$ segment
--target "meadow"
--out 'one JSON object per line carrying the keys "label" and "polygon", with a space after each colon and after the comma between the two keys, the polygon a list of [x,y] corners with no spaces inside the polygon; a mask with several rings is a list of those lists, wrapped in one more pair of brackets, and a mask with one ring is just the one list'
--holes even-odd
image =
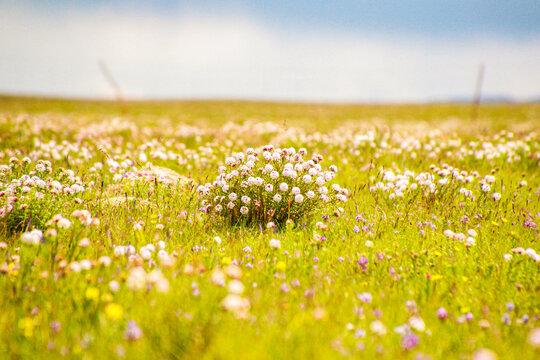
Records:
{"label": "meadow", "polygon": [[385,105],[309,104],[220,101],[109,102],[15,97],[2,96],[0,108],[0,358],[149,359],[315,359],[368,358],[409,359],[536,359],[540,357],[540,104],[481,104],[476,118],[468,104]]}

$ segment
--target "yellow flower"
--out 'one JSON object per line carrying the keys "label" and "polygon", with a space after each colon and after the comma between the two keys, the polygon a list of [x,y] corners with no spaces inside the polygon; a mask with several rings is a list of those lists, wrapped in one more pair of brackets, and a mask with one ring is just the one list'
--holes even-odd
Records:
{"label": "yellow flower", "polygon": [[431,280],[433,281],[442,279],[443,277],[443,276],[439,274],[435,274],[431,276]]}
{"label": "yellow flower", "polygon": [[104,310],[108,318],[115,321],[121,319],[123,315],[123,311],[122,307],[118,304],[114,303],[107,304]]}
{"label": "yellow flower", "polygon": [[88,300],[94,301],[98,299],[100,294],[100,290],[94,287],[90,287],[86,289],[86,291],[85,295]]}
{"label": "yellow flower", "polygon": [[284,261],[279,261],[276,265],[276,270],[281,271],[279,272],[284,272],[286,268],[286,265]]}
{"label": "yellow flower", "polygon": [[19,329],[23,332],[24,336],[28,338],[32,337],[33,333],[34,325],[35,325],[33,319],[28,317],[24,317],[18,321],[18,325]]}
{"label": "yellow flower", "polygon": [[229,257],[224,257],[221,262],[222,262],[223,265],[229,265],[232,261],[233,260]]}

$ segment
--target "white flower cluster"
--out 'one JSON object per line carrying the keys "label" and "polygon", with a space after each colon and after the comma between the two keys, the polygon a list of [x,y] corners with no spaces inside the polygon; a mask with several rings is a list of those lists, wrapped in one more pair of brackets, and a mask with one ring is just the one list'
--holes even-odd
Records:
{"label": "white flower cluster", "polygon": [[[458,192],[467,198],[475,199],[474,191],[468,188],[481,177],[476,171],[469,172],[452,167],[444,163],[441,168],[434,165],[429,166],[432,172],[422,172],[416,175],[412,172],[407,170],[400,174],[396,174],[391,170],[380,169],[380,180],[370,187],[370,192],[375,192],[379,190],[389,194],[390,199],[400,198],[404,197],[407,192],[413,192],[418,189],[422,189],[423,196],[442,193],[446,189],[459,186]],[[495,183],[495,177],[491,175],[487,175],[480,180],[477,187],[484,193],[488,193],[492,190],[490,184]],[[497,201],[501,198],[501,194],[497,193],[492,193],[493,200]]]}
{"label": "white flower cluster", "polygon": [[209,213],[220,214],[233,222],[242,222],[258,224],[272,222],[280,224],[289,219],[294,221],[308,214],[327,203],[338,201],[347,202],[348,191],[337,184],[329,184],[334,178],[338,168],[333,165],[325,172],[320,164],[323,156],[315,154],[310,160],[305,160],[307,153],[306,149],[300,149],[297,153],[294,148],[280,149],[268,144],[258,151],[252,148],[247,149],[245,153],[241,152],[225,159],[225,165],[218,168],[219,174],[214,182],[199,186],[198,191],[204,211]]}

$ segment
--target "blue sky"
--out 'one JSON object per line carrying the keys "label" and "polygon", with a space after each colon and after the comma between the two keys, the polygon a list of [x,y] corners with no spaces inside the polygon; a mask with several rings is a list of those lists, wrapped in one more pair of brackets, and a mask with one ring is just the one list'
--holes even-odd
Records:
{"label": "blue sky", "polygon": [[99,71],[98,58],[105,61],[128,98],[236,98],[317,101],[424,101],[471,96],[479,63],[486,65],[485,94],[510,96],[522,100],[539,97],[540,91],[540,6],[538,1],[415,1],[365,0],[349,1],[137,1],[0,1],[0,92],[87,97],[112,97],[112,91]]}

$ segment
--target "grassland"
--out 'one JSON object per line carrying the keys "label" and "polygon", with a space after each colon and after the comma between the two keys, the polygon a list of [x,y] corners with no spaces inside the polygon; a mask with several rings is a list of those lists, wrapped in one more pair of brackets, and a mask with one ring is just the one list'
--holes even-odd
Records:
{"label": "grassland", "polygon": [[[0,97],[0,358],[38,358],[275,359],[298,358],[419,358],[532,359],[540,357],[540,254],[538,226],[540,215],[540,104],[482,105],[475,120],[470,105],[440,104],[416,105],[338,105],[220,101],[109,102],[10,97]],[[261,157],[268,143],[279,149],[308,150],[301,164],[317,153],[322,155],[320,175],[333,164],[338,169],[330,183],[337,183],[348,198],[345,203],[319,202],[308,214],[307,201],[295,205],[295,197],[283,192],[283,202],[297,207],[295,222],[280,226],[234,224],[205,203],[199,186],[213,182],[228,157],[233,156],[237,163],[225,166],[225,174],[244,164],[238,154],[252,147]],[[270,161],[291,186],[296,180],[282,173],[284,162],[292,161],[292,150],[286,150],[281,159]],[[272,202],[255,190],[250,192],[252,207],[256,200],[273,207]],[[271,183],[270,175],[258,170],[259,161],[250,174]],[[232,183],[226,194],[245,191]],[[274,206],[277,213],[289,207]]]}

